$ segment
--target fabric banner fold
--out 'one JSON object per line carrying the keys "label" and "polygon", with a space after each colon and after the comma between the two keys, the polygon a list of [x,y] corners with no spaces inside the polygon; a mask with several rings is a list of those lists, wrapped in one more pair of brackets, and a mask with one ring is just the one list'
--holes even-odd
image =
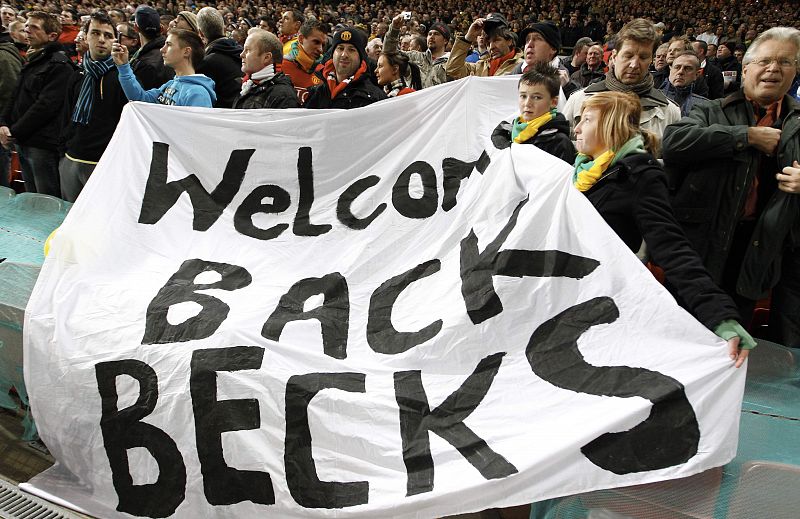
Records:
{"label": "fabric banner fold", "polygon": [[601,489],[687,476],[728,462],[735,454],[745,371],[734,369],[722,342],[678,306],[570,183],[571,167],[529,145],[496,150],[489,139],[494,126],[515,112],[516,79],[470,78],[352,111],[228,111],[129,104],[106,154],[55,237],[25,314],[25,378],[37,427],[58,463],[25,487],[97,516],[182,517],[435,517]]}

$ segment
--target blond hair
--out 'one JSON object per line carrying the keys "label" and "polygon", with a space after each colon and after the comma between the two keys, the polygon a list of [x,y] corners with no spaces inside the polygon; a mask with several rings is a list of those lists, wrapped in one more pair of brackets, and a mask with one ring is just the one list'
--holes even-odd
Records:
{"label": "blond hair", "polygon": [[638,96],[632,93],[626,92],[609,91],[598,93],[586,98],[581,106],[581,112],[587,109],[595,109],[599,112],[598,127],[598,137],[612,150],[616,151],[631,139],[638,135],[643,137],[645,148],[653,155],[658,157],[659,147],[659,140],[655,134],[640,127],[640,122],[642,107]]}

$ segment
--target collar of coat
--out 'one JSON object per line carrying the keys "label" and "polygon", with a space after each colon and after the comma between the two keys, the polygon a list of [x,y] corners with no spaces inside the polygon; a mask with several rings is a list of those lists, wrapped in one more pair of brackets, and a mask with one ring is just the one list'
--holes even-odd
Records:
{"label": "collar of coat", "polygon": [[[795,112],[800,111],[800,102],[787,94],[783,96],[782,105],[787,111],[781,110],[781,118],[784,119],[788,117]],[[741,102],[747,102],[746,96],[744,95],[744,91],[741,87],[739,90],[730,94],[722,100],[722,107],[723,109],[733,104]]]}

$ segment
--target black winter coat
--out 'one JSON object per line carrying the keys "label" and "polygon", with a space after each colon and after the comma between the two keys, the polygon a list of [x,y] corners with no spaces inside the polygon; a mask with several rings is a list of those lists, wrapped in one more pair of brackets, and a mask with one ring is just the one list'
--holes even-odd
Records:
{"label": "black winter coat", "polygon": [[332,100],[330,90],[326,81],[309,89],[309,95],[304,105],[305,108],[320,109],[336,108],[343,109],[359,108],[387,98],[386,93],[379,87],[372,83],[367,74],[363,74],[358,78],[353,81]]}
{"label": "black winter coat", "polygon": [[68,86],[71,82],[73,74],[77,73],[72,63],[62,50],[59,42],[53,42],[48,44],[39,52],[30,57],[29,62],[22,67],[18,83],[2,124],[9,126],[12,135],[20,145],[57,151],[59,144],[63,110]]}
{"label": "black winter coat", "polygon": [[702,76],[705,80],[708,87],[708,93],[707,97],[710,99],[718,99],[724,97],[724,81],[721,70],[715,65],[706,60],[706,65],[703,70]]}
{"label": "black winter coat", "polygon": [[[558,113],[554,119],[541,127],[534,137],[522,144],[533,144],[540,149],[572,165],[575,163],[576,151],[569,136],[570,126],[562,114]],[[511,146],[511,122],[503,121],[493,131],[491,139],[496,148],[503,149]]]}
{"label": "black winter coat", "polygon": [[702,323],[711,330],[723,321],[729,319],[740,319],[735,305],[728,295],[715,284],[675,218],[669,201],[666,175],[657,161],[648,153],[628,155],[612,165],[593,187],[584,193],[606,222],[632,251],[638,251],[643,239],[652,260],[664,270],[667,285],[680,303]]}
{"label": "black winter coat", "polygon": [[257,85],[251,88],[247,94],[238,96],[233,103],[232,108],[239,109],[250,109],[271,108],[275,109],[292,108],[299,108],[300,106],[297,96],[292,83],[288,76],[282,73],[278,73],[273,78],[268,81],[263,81]]}
{"label": "black winter coat", "polygon": [[206,55],[202,63],[197,69],[197,73],[205,74],[214,81],[217,99],[213,106],[219,108],[231,108],[233,102],[240,93],[242,82],[241,57],[242,47],[231,38],[220,38],[210,43],[206,48]]}
{"label": "black winter coat", "polygon": [[164,45],[165,41],[165,36],[159,36],[140,48],[135,58],[131,58],[131,68],[143,89],[147,90],[160,87],[174,77],[174,70],[163,63],[163,58],[161,54],[161,49]]}
{"label": "black winter coat", "polygon": [[72,117],[79,95],[82,83],[85,79],[84,74],[77,74],[67,93],[67,101],[64,108],[64,128],[65,152],[71,157],[75,159],[97,162],[107,147],[120,119],[122,111],[128,100],[119,82],[117,67],[112,67],[95,86],[95,100],[90,119],[87,125],[78,124],[72,121]]}

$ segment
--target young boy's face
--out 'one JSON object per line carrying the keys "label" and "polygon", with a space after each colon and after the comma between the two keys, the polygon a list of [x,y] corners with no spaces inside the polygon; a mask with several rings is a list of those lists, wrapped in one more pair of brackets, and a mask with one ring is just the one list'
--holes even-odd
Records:
{"label": "young boy's face", "polygon": [[554,97],[550,95],[545,85],[541,84],[533,85],[523,83],[519,85],[519,108],[521,120],[530,121],[544,114],[557,106],[558,100],[557,96]]}

